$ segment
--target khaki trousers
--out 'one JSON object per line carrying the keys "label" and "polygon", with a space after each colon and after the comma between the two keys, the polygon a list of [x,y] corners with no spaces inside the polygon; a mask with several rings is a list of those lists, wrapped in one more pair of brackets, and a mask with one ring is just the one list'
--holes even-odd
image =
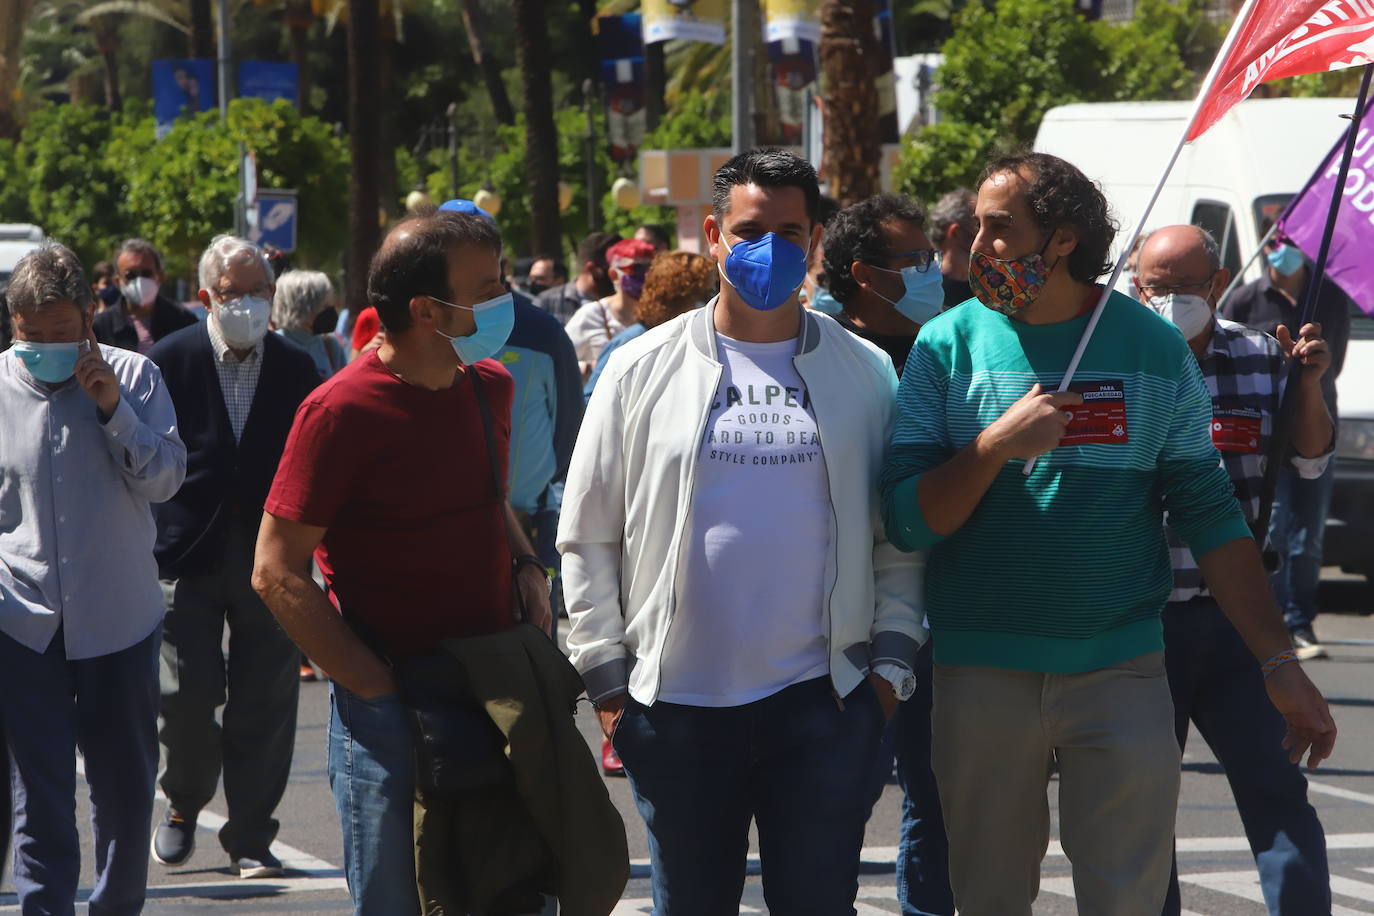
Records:
{"label": "khaki trousers", "polygon": [[1052,761],[1059,762],[1060,841],[1072,865],[1078,912],[1087,916],[1159,916],[1168,886],[1180,773],[1180,754],[1174,734],[1173,710],[1162,653],[1152,653],[1100,670],[1077,674],[1048,674],[982,667],[935,665],[932,723],[932,757],[950,844],[950,878],[960,916],[1029,916],[1039,889],[1040,867],[1051,835],[1047,791]]}

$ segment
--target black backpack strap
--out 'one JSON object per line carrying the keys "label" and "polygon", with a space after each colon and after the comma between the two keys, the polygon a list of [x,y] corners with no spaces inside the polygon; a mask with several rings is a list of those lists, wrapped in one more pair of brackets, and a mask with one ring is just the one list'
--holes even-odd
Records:
{"label": "black backpack strap", "polygon": [[485,389],[478,370],[475,366],[468,366],[466,372],[471,379],[481,418],[493,487],[498,499],[505,500],[506,488],[501,476],[499,454],[494,432],[494,426],[490,407],[485,395]]}

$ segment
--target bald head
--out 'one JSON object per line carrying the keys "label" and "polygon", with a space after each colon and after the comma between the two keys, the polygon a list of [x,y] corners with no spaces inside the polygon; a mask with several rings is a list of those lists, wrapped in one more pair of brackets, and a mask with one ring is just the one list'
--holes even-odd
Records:
{"label": "bald head", "polygon": [[1220,268],[1219,249],[1211,235],[1199,227],[1188,225],[1172,225],[1153,231],[1140,250],[1137,263],[1136,284],[1142,293],[1142,299],[1174,292],[1193,294],[1207,298],[1219,276],[1226,275],[1218,290],[1224,289],[1230,275]]}

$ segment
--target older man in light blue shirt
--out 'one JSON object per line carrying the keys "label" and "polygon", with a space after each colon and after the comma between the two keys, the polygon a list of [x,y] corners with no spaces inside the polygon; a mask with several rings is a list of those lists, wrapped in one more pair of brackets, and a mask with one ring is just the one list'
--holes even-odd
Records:
{"label": "older man in light blue shirt", "polygon": [[78,259],[66,248],[50,244],[27,255],[14,270],[8,292],[15,342],[0,358],[0,587],[0,718],[5,722],[14,772],[15,830],[15,883],[24,913],[72,913],[80,874],[80,850],[75,819],[75,751],[81,749],[91,795],[97,868],[91,914],[137,914],[144,902],[149,834],[158,756],[156,730],[159,701],[157,661],[163,605],[153,553],[155,531],[149,503],[170,499],[184,480],[186,458],[173,407],[156,366],[138,353],[98,345],[91,329],[92,294]]}

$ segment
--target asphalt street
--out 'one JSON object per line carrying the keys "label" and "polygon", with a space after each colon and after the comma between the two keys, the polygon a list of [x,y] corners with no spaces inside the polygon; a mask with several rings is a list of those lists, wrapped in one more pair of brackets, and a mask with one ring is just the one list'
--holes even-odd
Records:
{"label": "asphalt street", "polygon": [[[299,726],[291,782],[278,814],[282,825],[276,851],[290,869],[286,878],[246,881],[231,875],[215,834],[225,809],[221,795],[201,814],[196,855],[183,867],[168,869],[151,863],[148,914],[342,914],[350,912],[343,875],[339,830],[325,769],[325,742],[328,712],[327,686],[323,683],[302,684]],[[1318,620],[1318,632],[1331,649],[1332,659],[1306,665],[1330,701],[1341,731],[1336,756],[1311,778],[1311,800],[1320,812],[1327,835],[1337,916],[1374,915],[1374,615],[1374,589],[1337,576],[1324,584],[1323,603],[1330,611]],[[1255,871],[1225,778],[1203,741],[1193,734],[1185,760],[1177,831],[1185,910],[1197,916],[1253,916],[1264,913]],[[900,817],[900,789],[889,784],[868,827],[858,907],[859,916],[897,913],[893,867]],[[624,815],[634,865],[632,879],[614,916],[651,913],[646,840],[624,779],[610,779],[610,793]],[[1034,912],[1047,916],[1076,913],[1069,864],[1054,841],[1043,867],[1042,891]],[[740,913],[765,913],[755,853]],[[85,798],[78,798],[78,816],[83,824],[84,889],[91,886],[91,855]],[[595,720],[588,709],[577,717],[590,746],[600,752]],[[19,912],[8,877],[0,890],[0,913]]]}

